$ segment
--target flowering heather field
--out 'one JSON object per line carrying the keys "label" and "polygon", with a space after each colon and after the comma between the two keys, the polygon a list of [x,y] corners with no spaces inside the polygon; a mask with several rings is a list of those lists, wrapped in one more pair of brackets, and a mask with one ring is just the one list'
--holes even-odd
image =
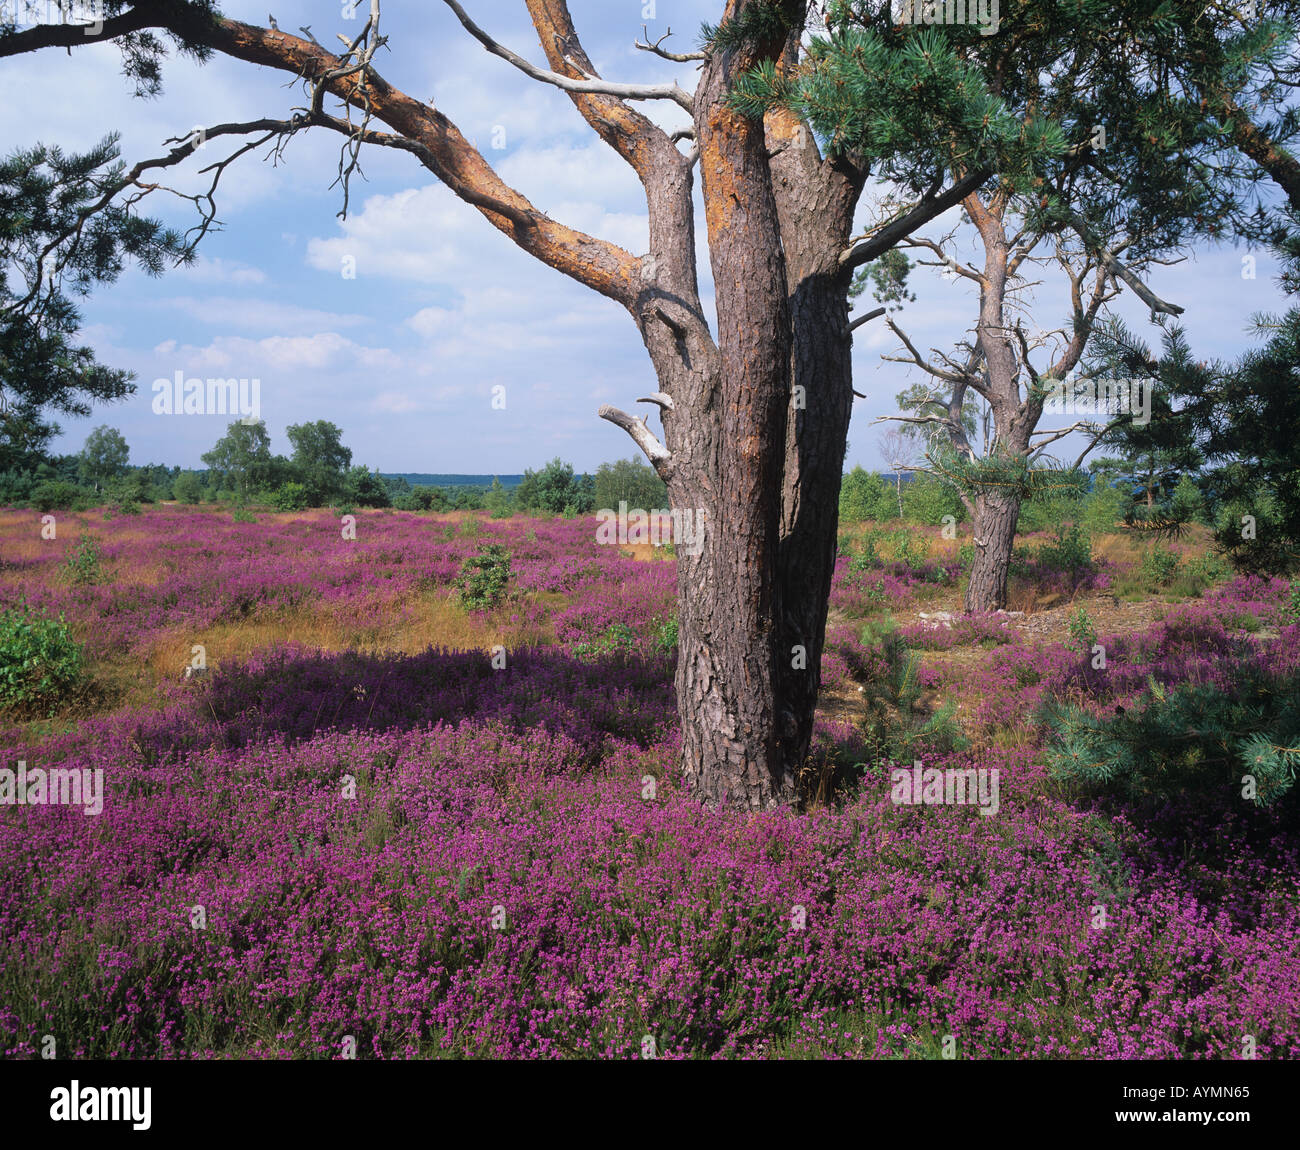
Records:
{"label": "flowering heather field", "polygon": [[[0,725],[0,767],[103,769],[103,813],[59,806],[0,806],[0,1053],[29,1058],[54,1034],[62,1057],[341,1057],[350,1035],[361,1057],[640,1057],[648,1035],[659,1057],[938,1057],[949,1034],[960,1058],[1239,1058],[1249,1037],[1259,1058],[1300,1058],[1300,836],[1292,803],[1206,806],[1186,797],[1154,805],[1068,785],[1052,767],[1039,708],[1062,699],[1100,717],[1181,682],[1230,687],[1249,672],[1295,673],[1300,647],[1286,580],[1232,579],[1185,603],[1158,600],[1155,619],[1100,639],[1110,657],[1098,671],[1084,649],[1008,615],[936,625],[920,618],[959,601],[959,544],[926,538],[927,557],[839,560],[823,674],[826,704],[811,770],[838,781],[837,795],[804,814],[705,813],[680,786],[672,679],[673,559],[597,546],[594,521],[462,518],[359,511],[353,541],[325,511],[233,522],[228,513],[160,507],[138,516],[59,515],[57,540],[42,540],[36,512],[0,511],[0,608],[21,603],[67,621],[86,651],[90,684],[56,714]],[[913,757],[928,766],[999,770],[999,807],[896,804],[865,713],[889,671],[872,631],[891,611],[922,701],[952,707],[961,738],[918,736]],[[494,542],[512,552],[509,599],[489,612],[466,612],[451,595],[460,564]],[[1082,576],[1025,564],[1016,590],[1090,605],[1128,570],[1113,557]],[[82,531],[99,540],[98,570],[80,584],[66,574]],[[210,673],[182,680],[194,646],[204,647]]]}

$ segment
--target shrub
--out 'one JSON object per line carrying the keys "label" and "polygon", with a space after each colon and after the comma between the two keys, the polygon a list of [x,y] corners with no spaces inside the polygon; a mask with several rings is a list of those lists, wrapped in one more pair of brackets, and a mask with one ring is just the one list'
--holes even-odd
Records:
{"label": "shrub", "polygon": [[38,510],[42,512],[71,509],[83,496],[82,490],[75,484],[61,480],[53,480],[39,483],[31,492],[31,503]]}
{"label": "shrub", "polygon": [[670,653],[677,648],[679,641],[679,625],[677,616],[673,615],[659,625],[657,645],[663,652]]}
{"label": "shrub", "polygon": [[462,564],[454,584],[459,601],[470,610],[482,610],[494,608],[504,599],[511,574],[511,554],[502,544],[490,544],[479,554],[468,559]]}
{"label": "shrub", "polygon": [[944,516],[951,515],[956,522],[962,522],[968,517],[959,492],[951,483],[935,475],[920,473],[903,486],[904,519],[911,522],[935,526],[942,524]]}
{"label": "shrub", "polygon": [[828,649],[837,648],[847,664],[849,676],[861,687],[863,709],[858,731],[869,760],[878,762],[883,760],[908,761],[921,749],[940,753],[962,749],[968,744],[955,717],[954,700],[928,716],[920,705],[921,690],[919,657],[910,651],[889,613],[861,628],[857,644],[828,644]]}
{"label": "shrub", "polygon": [[638,650],[639,645],[636,634],[628,624],[621,622],[614,622],[594,641],[577,644],[573,649],[574,657],[588,661],[605,656],[633,654]]}
{"label": "shrub", "polygon": [[1079,576],[1092,568],[1091,544],[1078,522],[1059,525],[1054,539],[1040,547],[1037,557],[1041,564],[1052,569],[1068,572],[1073,582],[1077,582]]}
{"label": "shrub", "polygon": [[1139,574],[1145,586],[1153,591],[1170,585],[1178,575],[1181,562],[1179,555],[1168,548],[1157,545],[1152,547],[1143,554],[1139,567]]}
{"label": "shrub", "polygon": [[311,505],[310,494],[306,486],[302,483],[290,481],[282,485],[270,494],[268,500],[272,506],[282,511],[298,511],[306,509]]}
{"label": "shrub", "polygon": [[[1270,805],[1291,788],[1300,759],[1300,675],[1277,676],[1256,668],[1242,667],[1227,690],[1215,684],[1180,683],[1169,689],[1153,679],[1139,701],[1113,715],[1100,716],[1059,700],[1046,703],[1041,714],[1050,732],[1046,758],[1052,774],[1087,789],[1118,790],[1132,798],[1168,799],[1181,792],[1216,797],[1225,806],[1251,796],[1258,806]],[[1246,776],[1253,780],[1254,795],[1247,794]]]}
{"label": "shrub", "polygon": [[242,507],[237,507],[232,514],[232,521],[238,523],[256,523],[257,519],[250,511]]}
{"label": "shrub", "polygon": [[57,620],[31,613],[24,606],[0,611],[0,709],[15,715],[51,716],[80,682],[84,663],[82,648],[73,639],[61,614]]}
{"label": "shrub", "polygon": [[391,500],[387,486],[377,471],[372,471],[364,465],[355,465],[347,473],[344,480],[344,491],[347,501],[358,506],[377,508],[391,507]]}
{"label": "shrub", "polygon": [[594,476],[593,498],[594,508],[617,509],[621,501],[626,501],[629,508],[652,509],[668,507],[667,485],[644,460],[633,458],[612,463],[601,463]]}
{"label": "shrub", "polygon": [[1221,556],[1212,552],[1204,552],[1185,560],[1177,570],[1169,586],[1170,593],[1179,598],[1187,599],[1198,597],[1208,588],[1228,578],[1231,574],[1231,568]]}
{"label": "shrub", "polygon": [[528,468],[514,494],[515,505],[522,510],[535,510],[555,514],[563,514],[569,506],[573,506],[573,515],[589,514],[595,510],[595,481],[593,477],[575,475],[573,466],[556,457],[538,473]]}
{"label": "shrub", "polygon": [[1286,622],[1293,625],[1300,624],[1300,580],[1290,583],[1289,598],[1288,602],[1283,609],[1283,617]]}
{"label": "shrub", "polygon": [[194,472],[186,471],[181,473],[173,483],[172,488],[174,497],[178,502],[188,505],[197,505],[201,500],[203,487],[199,478]]}
{"label": "shrub", "polygon": [[1058,527],[1067,520],[1073,519],[1079,512],[1078,502],[1067,496],[1057,494],[1023,499],[1019,512],[1017,524],[1017,533],[1028,533],[1047,530],[1054,527]]}
{"label": "shrub", "polygon": [[855,466],[853,470],[843,478],[839,501],[839,521],[846,524],[872,520],[897,518],[897,502],[893,501],[894,491],[888,490],[880,474],[865,471],[861,466]]}
{"label": "shrub", "polygon": [[76,585],[87,585],[99,583],[103,577],[101,552],[97,542],[91,537],[83,533],[65,561],[65,570],[71,582]]}
{"label": "shrub", "polygon": [[1085,531],[1091,536],[1112,533],[1117,529],[1117,525],[1122,516],[1124,497],[1119,489],[1109,484],[1101,483],[1085,496],[1079,511],[1079,519]]}
{"label": "shrub", "polygon": [[1078,607],[1070,617],[1068,626],[1069,638],[1068,646],[1081,651],[1090,651],[1096,642],[1096,633],[1092,622],[1084,608]]}

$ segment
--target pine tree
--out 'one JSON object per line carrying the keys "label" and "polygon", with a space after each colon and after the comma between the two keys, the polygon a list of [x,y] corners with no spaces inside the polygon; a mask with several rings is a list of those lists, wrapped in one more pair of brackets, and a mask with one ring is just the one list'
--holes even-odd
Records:
{"label": "pine tree", "polygon": [[[1248,28],[1230,12],[1212,13],[1198,5],[1156,2],[1119,6],[1085,3],[1008,4],[1003,24],[1035,31],[1007,70],[989,68],[999,55],[998,38],[973,24],[924,27],[896,23],[888,5],[846,2],[828,4],[827,26],[797,71],[761,66],[737,92],[737,105],[751,112],[782,105],[806,117],[832,154],[850,157],[915,194],[938,187],[933,173],[991,172],[960,200],[986,254],[983,267],[959,266],[944,243],[900,236],[906,246],[927,250],[981,287],[975,341],[926,357],[889,318],[885,320],[908,351],[897,359],[926,371],[944,390],[917,398],[912,415],[899,417],[930,432],[929,469],[960,488],[975,520],[976,557],[967,591],[968,611],[1003,606],[1011,550],[1021,501],[1086,488],[1080,467],[1054,464],[1045,449],[1071,429],[1037,432],[1047,396],[1074,370],[1120,284],[1132,290],[1158,314],[1177,314],[1182,309],[1157,298],[1141,280],[1146,267],[1199,235],[1216,235],[1248,218],[1251,171],[1215,119],[1225,100],[1248,101],[1247,92],[1294,39],[1288,19],[1269,19]],[[1039,244],[1050,249],[1070,281],[1075,306],[1060,341],[1025,331],[1016,313],[1017,275]],[[992,412],[993,434],[983,454],[969,440],[967,395],[984,397]]]}
{"label": "pine tree", "polygon": [[113,283],[132,258],[151,275],[160,274],[167,262],[186,263],[193,259],[179,234],[137,214],[122,199],[124,165],[120,163],[115,133],[82,155],[40,145],[16,151],[0,162],[0,470],[30,470],[47,455],[48,443],[60,432],[50,413],[87,417],[94,403],[112,402],[134,393],[134,373],[102,365],[91,348],[72,343],[82,323],[74,298],[87,296],[95,285]]}

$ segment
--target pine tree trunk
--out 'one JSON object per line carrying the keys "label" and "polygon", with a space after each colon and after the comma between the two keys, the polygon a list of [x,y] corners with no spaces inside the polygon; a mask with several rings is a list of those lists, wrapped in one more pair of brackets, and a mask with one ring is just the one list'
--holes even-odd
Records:
{"label": "pine tree trunk", "polygon": [[791,389],[791,324],[781,237],[762,124],[740,116],[727,105],[733,76],[754,63],[743,53],[726,52],[709,59],[697,93],[696,130],[718,320],[716,374],[674,385],[674,401],[692,413],[689,420],[673,420],[668,444],[673,456],[673,506],[705,511],[707,525],[699,555],[679,555],[679,657],[676,681],[682,728],[682,768],[691,792],[710,805],[731,803],[766,810],[796,800],[794,764],[784,761],[778,746],[777,662],[783,657],[776,631],[776,589],[787,412]]}
{"label": "pine tree trunk", "polygon": [[[812,738],[828,607],[837,548],[838,502],[853,397],[847,291],[851,275],[838,261],[849,240],[861,177],[823,164],[811,137],[792,116],[771,113],[763,125],[743,122],[723,106],[730,72],[748,65],[729,56],[708,64],[697,93],[696,120],[718,314],[719,379],[711,384],[661,376],[661,384],[694,413],[690,425],[670,417],[674,506],[710,506],[711,525],[703,555],[679,559],[679,659],[677,679],[684,776],[707,803],[729,802],[764,810],[800,801],[800,775]],[[792,59],[798,38],[786,44]]]}
{"label": "pine tree trunk", "polygon": [[779,746],[785,769],[797,775],[809,752],[820,685],[820,668],[838,541],[838,504],[852,403],[851,346],[844,287],[832,276],[808,275],[795,290],[790,303],[794,329],[793,378],[805,405],[791,407],[787,429],[777,590],[778,628],[777,676]]}
{"label": "pine tree trunk", "polygon": [[1007,602],[1007,585],[1009,568],[1021,502],[1019,496],[999,495],[979,496],[976,501],[974,558],[965,597],[965,611],[972,613],[982,613],[1005,609]]}

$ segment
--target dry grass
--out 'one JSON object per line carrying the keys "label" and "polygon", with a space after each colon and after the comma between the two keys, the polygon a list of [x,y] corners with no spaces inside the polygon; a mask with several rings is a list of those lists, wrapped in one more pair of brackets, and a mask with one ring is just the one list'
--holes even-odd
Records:
{"label": "dry grass", "polygon": [[[416,617],[404,616],[359,630],[354,621],[341,621],[334,612],[306,604],[275,618],[227,622],[197,632],[176,630],[161,633],[145,656],[145,663],[156,677],[176,677],[189,661],[192,645],[203,645],[209,664],[244,659],[274,644],[294,642],[331,652],[358,650],[389,653],[416,654],[433,645],[458,650],[490,650],[497,645],[510,649],[553,642],[554,636],[549,626],[514,626],[487,615],[472,615],[443,595],[433,591],[403,605]],[[528,598],[551,605],[564,604],[566,597],[557,593],[535,593]]]}

